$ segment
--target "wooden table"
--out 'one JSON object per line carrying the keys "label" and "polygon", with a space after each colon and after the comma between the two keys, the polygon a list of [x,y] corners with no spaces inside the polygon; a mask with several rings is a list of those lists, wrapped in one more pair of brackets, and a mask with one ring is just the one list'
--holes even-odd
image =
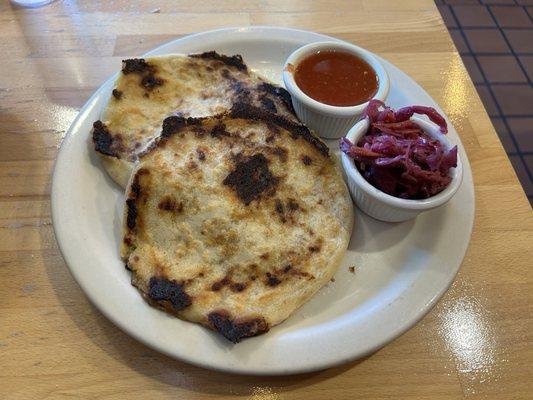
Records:
{"label": "wooden table", "polygon": [[[70,2],[61,0],[39,9],[15,9],[5,0],[0,6],[0,287],[0,399],[86,398],[184,399],[248,397],[254,399],[356,399],[381,398],[452,399],[463,398],[520,399],[533,398],[533,275],[533,213],[433,2],[414,0],[395,1],[261,0],[252,1],[162,0],[150,4],[130,0]],[[92,307],[67,270],[55,242],[50,219],[50,178],[55,155],[68,127],[89,95],[109,76],[118,69],[123,57],[138,55],[160,43],[194,32],[221,27],[252,24],[282,25],[321,32],[351,41],[383,56],[416,79],[444,109],[459,131],[472,165],[476,189],[476,219],[470,248],[454,285],[432,311],[410,331],[370,357],[339,368],[298,376],[263,378],[234,376],[196,368],[156,353],[123,333]]]}

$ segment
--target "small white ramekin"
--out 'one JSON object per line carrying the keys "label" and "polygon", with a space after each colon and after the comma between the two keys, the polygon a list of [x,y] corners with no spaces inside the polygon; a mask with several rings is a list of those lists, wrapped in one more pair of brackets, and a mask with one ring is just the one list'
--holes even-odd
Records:
{"label": "small white ramekin", "polygon": [[320,136],[327,139],[340,138],[353,126],[368,104],[368,102],[359,105],[342,107],[324,104],[315,100],[307,95],[297,86],[293,75],[299,62],[308,56],[317,52],[330,50],[349,52],[366,61],[374,70],[378,77],[378,90],[373,98],[384,101],[388,94],[390,85],[388,74],[378,58],[368,51],[351,44],[340,42],[318,42],[301,47],[292,53],[286,61],[283,71],[283,81],[292,98],[292,104],[299,119],[308,127],[313,130]]}
{"label": "small white ramekin", "polygon": [[[427,199],[419,200],[411,200],[403,199],[386,194],[369,183],[361,174],[356,167],[353,159],[342,153],[342,163],[345,173],[348,186],[354,200],[358,207],[365,213],[378,220],[389,222],[398,222],[412,219],[422,212],[434,209],[446,203],[454,196],[461,184],[463,174],[462,163],[458,153],[457,167],[450,169],[451,182],[443,191]],[[438,140],[449,150],[453,146],[444,134],[440,133],[438,126],[421,118],[411,117],[429,136]],[[366,118],[356,123],[346,136],[352,143],[356,144],[368,130],[370,120]]]}

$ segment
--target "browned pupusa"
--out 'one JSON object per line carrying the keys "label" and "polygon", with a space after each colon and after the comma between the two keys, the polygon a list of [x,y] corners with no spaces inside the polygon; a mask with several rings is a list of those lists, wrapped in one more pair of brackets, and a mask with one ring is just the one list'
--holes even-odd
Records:
{"label": "browned pupusa", "polygon": [[174,115],[198,117],[211,116],[226,112],[236,103],[245,102],[295,121],[290,96],[286,90],[266,82],[250,71],[239,55],[227,56],[212,51],[188,56],[174,55],[124,60],[121,72],[101,120],[95,122],[92,137],[95,149],[102,157],[104,166],[110,175],[116,182],[125,187],[138,156],[152,140],[159,135],[163,119],[170,115]]}
{"label": "browned pupusa", "polygon": [[132,273],[132,280],[149,302],[184,319],[200,323],[220,333],[233,342],[262,333],[285,319],[330,279],[336,270],[347,247],[353,220],[351,199],[325,145],[303,126],[248,105],[238,104],[227,115],[208,118],[169,117],[164,121],[162,135],[151,149],[142,155],[127,189],[122,256]]}

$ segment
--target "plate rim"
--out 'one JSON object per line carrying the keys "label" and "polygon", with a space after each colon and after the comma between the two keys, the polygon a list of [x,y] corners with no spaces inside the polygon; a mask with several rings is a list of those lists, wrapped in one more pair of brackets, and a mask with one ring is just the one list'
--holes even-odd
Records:
{"label": "plate rim", "polygon": [[[103,82],[89,98],[79,111],[63,139],[54,161],[50,196],[53,231],[61,254],[71,274],[78,285],[90,301],[106,318],[123,331],[145,345],[166,355],[199,367],[229,373],[247,375],[268,376],[300,374],[330,368],[351,362],[373,353],[404,334],[421,320],[436,305],[452,284],[463,262],[470,243],[475,217],[475,193],[470,164],[459,137],[460,146],[463,150],[463,167],[471,187],[467,188],[471,193],[473,201],[472,214],[468,228],[468,242],[460,256],[461,260],[446,284],[439,289],[427,303],[420,307],[416,317],[411,319],[400,327],[389,332],[385,339],[378,342],[363,351],[358,351],[345,357],[335,359],[328,362],[319,361],[311,362],[307,367],[295,368],[275,368],[268,370],[251,369],[245,365],[231,367],[214,365],[204,360],[199,360],[187,354],[177,354],[169,350],[159,342],[147,340],[143,335],[114,317],[109,309],[103,306],[102,299],[97,298],[96,294],[87,289],[80,274],[76,269],[70,266],[76,263],[68,254],[66,243],[60,228],[60,212],[58,208],[59,196],[57,188],[58,166],[66,155],[68,144],[72,139],[73,133],[80,129],[79,125],[82,118],[92,107],[107,86],[114,82],[119,73],[117,72]],[[168,41],[152,49],[140,56],[151,56],[167,47],[183,41],[187,41],[219,33],[229,34],[250,31],[261,31],[292,32],[302,35],[309,35],[329,40],[342,42],[346,41],[316,32],[291,28],[262,25],[254,26],[237,26],[198,32]],[[420,88],[430,97],[425,90]],[[464,179],[462,185],[466,185]]]}

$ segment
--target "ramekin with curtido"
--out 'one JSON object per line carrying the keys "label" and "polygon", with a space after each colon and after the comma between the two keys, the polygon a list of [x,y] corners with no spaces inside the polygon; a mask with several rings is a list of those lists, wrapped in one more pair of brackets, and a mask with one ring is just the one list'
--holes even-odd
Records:
{"label": "ramekin with curtido", "polygon": [[[456,147],[446,138],[447,126],[445,119],[433,108],[422,106],[408,106],[395,111],[378,100],[371,100],[361,118],[340,142],[342,153],[342,162],[351,194],[358,207],[367,214],[379,220],[390,222],[404,221],[415,217],[422,212],[441,206],[451,199],[458,189],[462,180],[462,166]],[[430,120],[413,117],[413,113],[426,115]]]}

